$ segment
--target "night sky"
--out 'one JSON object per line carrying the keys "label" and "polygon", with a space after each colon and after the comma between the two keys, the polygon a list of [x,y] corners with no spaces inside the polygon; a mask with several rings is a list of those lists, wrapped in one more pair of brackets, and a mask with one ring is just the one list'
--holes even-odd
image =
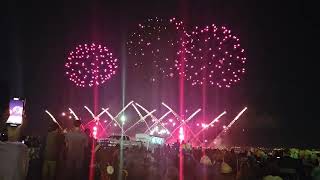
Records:
{"label": "night sky", "polygon": [[[249,132],[238,142],[267,145],[277,145],[282,144],[293,145],[316,146],[320,145],[314,138],[320,124],[317,114],[318,103],[318,66],[318,32],[320,26],[316,26],[316,11],[314,5],[297,1],[268,1],[238,0],[172,1],[67,1],[54,1],[50,2],[38,1],[17,1],[11,0],[6,3],[1,1],[1,25],[0,32],[1,46],[0,74],[1,86],[1,96],[21,96],[27,98],[27,114],[29,122],[29,132],[41,132],[48,122],[43,110],[48,109],[55,113],[60,113],[68,107],[73,107],[76,111],[85,113],[83,109],[83,104],[94,108],[94,92],[92,88],[77,88],[65,75],[64,65],[69,51],[79,44],[97,42],[107,45],[121,61],[120,68],[125,70],[125,77],[120,71],[110,80],[98,89],[99,106],[110,107],[116,112],[120,110],[122,105],[122,79],[125,79],[125,103],[134,100],[144,105],[149,109],[157,108],[161,113],[161,102],[163,101],[179,110],[178,83],[173,79],[165,80],[160,78],[153,82],[143,72],[135,73],[130,65],[130,60],[126,55],[125,43],[129,34],[134,31],[138,24],[151,17],[169,18],[174,17],[180,18],[189,26],[212,24],[227,25],[240,39],[242,47],[246,49],[247,61],[245,78],[231,89],[207,88],[206,116],[213,118],[224,110],[229,112],[228,118],[234,117],[244,106],[248,106],[249,110],[238,125],[234,127],[234,134],[245,128]],[[193,111],[202,106],[202,88],[191,87],[186,83],[185,91],[186,109]]]}

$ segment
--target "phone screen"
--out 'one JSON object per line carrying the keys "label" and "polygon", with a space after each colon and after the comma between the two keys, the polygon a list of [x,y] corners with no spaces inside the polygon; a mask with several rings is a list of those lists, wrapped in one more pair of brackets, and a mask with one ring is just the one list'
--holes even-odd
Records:
{"label": "phone screen", "polygon": [[10,114],[8,119],[6,123],[13,125],[20,125],[22,124],[24,108],[24,101],[17,98],[15,98],[11,100],[9,106]]}

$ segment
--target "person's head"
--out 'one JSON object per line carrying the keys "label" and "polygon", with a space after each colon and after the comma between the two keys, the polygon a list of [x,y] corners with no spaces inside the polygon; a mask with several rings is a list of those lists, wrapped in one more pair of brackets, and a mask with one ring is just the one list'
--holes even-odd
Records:
{"label": "person's head", "polygon": [[81,121],[77,120],[74,120],[73,122],[73,126],[76,128],[80,128],[81,124]]}
{"label": "person's head", "polygon": [[60,127],[55,123],[51,123],[49,126],[48,131],[51,132],[56,130]]}
{"label": "person's head", "polygon": [[7,130],[8,140],[11,141],[18,141],[20,139],[21,131],[21,125],[19,126],[12,126],[8,124],[7,125]]}
{"label": "person's head", "polygon": [[67,133],[68,131],[68,129],[66,128],[65,129],[64,128],[62,132],[64,133]]}

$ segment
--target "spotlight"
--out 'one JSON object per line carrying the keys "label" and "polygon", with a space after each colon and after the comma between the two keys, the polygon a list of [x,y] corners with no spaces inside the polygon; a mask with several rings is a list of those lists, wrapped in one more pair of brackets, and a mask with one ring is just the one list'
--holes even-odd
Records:
{"label": "spotlight", "polygon": [[123,115],[120,117],[120,121],[124,124],[125,120],[126,122],[126,117],[127,116]]}

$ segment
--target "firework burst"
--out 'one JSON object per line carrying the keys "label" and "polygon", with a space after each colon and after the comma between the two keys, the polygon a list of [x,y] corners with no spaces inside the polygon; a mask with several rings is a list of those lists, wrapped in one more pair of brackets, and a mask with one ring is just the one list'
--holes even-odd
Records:
{"label": "firework burst", "polygon": [[65,65],[66,70],[66,74],[69,78],[70,81],[75,82],[76,86],[83,87],[87,87],[98,86],[105,83],[108,80],[115,74],[118,67],[118,59],[114,58],[113,54],[106,46],[98,45],[93,43],[90,45],[85,44],[83,45],[78,45],[74,50],[70,52]]}

